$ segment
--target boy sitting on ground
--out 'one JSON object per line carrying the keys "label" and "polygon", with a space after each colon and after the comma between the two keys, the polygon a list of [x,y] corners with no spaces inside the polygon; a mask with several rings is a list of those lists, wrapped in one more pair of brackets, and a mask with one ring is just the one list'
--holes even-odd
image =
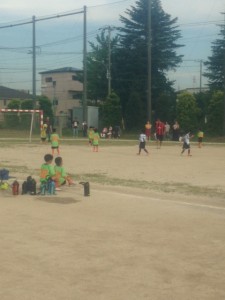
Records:
{"label": "boy sitting on ground", "polygon": [[67,174],[64,167],[63,166],[63,162],[62,157],[58,157],[56,158],[55,159],[55,164],[54,169],[55,171],[56,181],[59,187],[60,186],[66,184],[66,182],[70,185],[75,184],[71,177],[68,175]]}
{"label": "boy sitting on ground", "polygon": [[46,186],[45,187],[45,189],[48,184],[55,190],[60,190],[59,188],[55,188],[56,184],[56,176],[54,167],[51,165],[53,160],[53,155],[49,154],[46,154],[44,157],[45,164],[44,162],[41,166],[40,178],[41,186],[42,187]]}

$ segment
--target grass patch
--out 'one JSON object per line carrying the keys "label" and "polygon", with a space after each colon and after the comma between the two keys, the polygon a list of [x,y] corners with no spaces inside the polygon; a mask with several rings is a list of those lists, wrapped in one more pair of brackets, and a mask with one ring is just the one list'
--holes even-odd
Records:
{"label": "grass patch", "polygon": [[[146,181],[140,180],[124,179],[106,176],[108,175],[104,173],[85,173],[83,174],[70,174],[75,178],[77,182],[82,181],[87,181],[103,185],[114,186],[137,188],[156,191],[166,193],[176,193],[190,195],[209,197],[216,197],[224,199],[225,197],[225,191],[219,188],[213,187],[197,186],[184,183],[168,182],[164,182]],[[33,176],[39,176],[39,169],[31,169],[25,166],[21,165],[16,166],[14,165],[10,165],[8,161],[3,161],[0,168],[5,168],[9,170],[10,176],[13,176],[13,173],[21,174],[21,177],[25,178],[30,175]]]}
{"label": "grass patch", "polygon": [[89,181],[95,183],[106,185],[116,186],[131,187],[157,191],[167,193],[178,193],[199,196],[203,196],[225,198],[225,191],[218,188],[210,187],[202,187],[191,185],[184,183],[172,183],[170,182],[162,183],[151,181],[150,182],[141,180],[137,180],[121,179],[117,178],[109,177],[105,174],[83,174],[77,177],[79,181]]}

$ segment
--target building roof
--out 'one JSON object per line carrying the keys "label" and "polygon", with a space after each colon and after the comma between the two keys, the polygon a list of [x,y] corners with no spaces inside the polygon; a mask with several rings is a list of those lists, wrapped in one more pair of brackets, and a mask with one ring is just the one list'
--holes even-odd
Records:
{"label": "building roof", "polygon": [[177,93],[180,93],[187,92],[191,94],[196,94],[201,92],[199,91],[204,92],[202,93],[209,91],[208,87],[202,87],[200,91],[200,88],[201,87],[196,87],[198,88],[188,88],[177,91]]}
{"label": "building roof", "polygon": [[27,92],[17,90],[9,88],[2,86],[0,86],[0,99],[31,99],[32,97],[32,95]]}
{"label": "building roof", "polygon": [[65,67],[63,68],[55,69],[42,72],[38,73],[40,74],[44,74],[57,73],[66,73],[70,72],[72,73],[77,72],[81,72],[82,70],[77,68],[69,67]]}

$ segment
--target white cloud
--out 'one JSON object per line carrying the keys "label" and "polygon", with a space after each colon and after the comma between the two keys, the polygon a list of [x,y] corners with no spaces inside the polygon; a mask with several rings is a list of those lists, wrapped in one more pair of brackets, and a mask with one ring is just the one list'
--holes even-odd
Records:
{"label": "white cloud", "polygon": [[174,17],[178,17],[178,18],[180,22],[184,22],[189,21],[187,22],[205,21],[222,19],[220,12],[223,12],[225,9],[224,0],[190,0],[186,1],[176,0],[162,0],[162,4],[163,8],[166,12],[170,14]]}
{"label": "white cloud", "polygon": [[136,1],[134,0],[128,0],[120,3],[115,0],[75,0],[64,0],[66,1],[58,0],[41,0],[37,1],[23,0],[8,0],[0,4],[0,11],[1,23],[5,22],[18,20],[26,18],[30,18],[33,14],[38,17],[48,15],[53,15],[59,13],[78,10],[83,8],[86,5],[89,12],[91,20],[109,20],[113,19],[118,18],[119,14],[128,7]]}
{"label": "white cloud", "polygon": [[[178,24],[180,28],[182,36],[181,43],[185,44],[184,48],[180,49],[181,54],[184,54],[184,60],[206,59],[210,54],[211,48],[211,42],[217,38],[218,28],[216,25],[217,21],[223,22],[224,16],[220,13],[225,11],[224,0],[160,0],[164,11],[173,17],[178,17]],[[124,15],[125,11],[137,1],[135,0],[129,0],[122,2],[115,0],[41,0],[34,1],[27,0],[2,0],[0,3],[0,25],[10,24],[19,20],[30,19],[34,15],[37,17],[47,16],[82,9],[85,4],[87,7],[87,21],[88,31],[96,31],[93,35],[94,40],[98,28],[108,25],[118,25],[119,15]],[[83,15],[78,15],[70,18],[61,18],[48,23],[40,22],[37,27],[37,42],[41,44],[74,36],[82,35],[82,27]],[[24,32],[19,31],[21,27],[14,27],[9,30],[3,30],[2,35],[1,44],[5,46],[12,45],[19,48],[23,36],[29,40],[23,43],[30,46],[31,37]],[[184,69],[180,66],[175,73],[170,72],[169,75],[173,79],[182,87],[186,85],[192,86],[194,76],[198,78],[199,69],[196,72],[196,67],[191,67]],[[72,57],[67,60],[62,57],[56,63],[79,66],[82,62],[82,58],[79,56],[76,62]],[[209,25],[195,26],[187,26],[189,23],[204,22]],[[2,58],[0,64],[6,64],[6,68],[10,64],[11,60]],[[71,33],[67,28],[65,32],[63,25],[68,24],[71,19]],[[77,48],[77,43],[71,51],[82,49],[82,41],[81,46]],[[30,67],[30,61],[27,62],[28,58],[21,61]],[[49,57],[48,64],[44,68],[52,68]],[[9,37],[14,31],[19,33],[13,37]],[[23,27],[23,31],[29,30],[29,26]],[[1,77],[4,84],[3,78],[7,75],[4,72]],[[44,39],[49,34],[51,35],[46,42]],[[74,32],[74,22],[76,22],[76,29]],[[40,35],[41,23],[43,23],[42,30]],[[50,29],[56,30],[50,34]],[[92,39],[91,34],[87,38]],[[48,31],[44,30],[48,27]],[[42,59],[38,58],[39,62]],[[15,61],[18,65],[18,60]]]}

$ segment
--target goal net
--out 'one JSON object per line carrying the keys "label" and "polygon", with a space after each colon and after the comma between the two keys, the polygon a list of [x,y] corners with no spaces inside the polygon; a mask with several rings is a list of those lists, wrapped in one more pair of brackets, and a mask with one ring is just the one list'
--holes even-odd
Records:
{"label": "goal net", "polygon": [[0,109],[0,129],[1,127],[0,135],[3,137],[23,139],[28,137],[30,142],[33,136],[40,136],[40,128],[43,124],[43,110],[34,110],[12,109]]}

